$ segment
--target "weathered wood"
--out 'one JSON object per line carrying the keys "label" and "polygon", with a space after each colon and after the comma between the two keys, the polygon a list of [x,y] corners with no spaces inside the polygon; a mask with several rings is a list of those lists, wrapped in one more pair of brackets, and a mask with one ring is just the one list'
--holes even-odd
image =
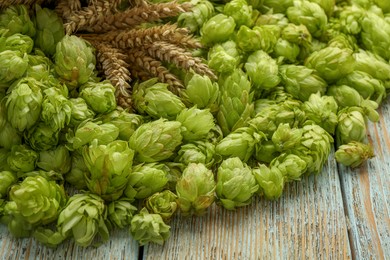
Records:
{"label": "weathered wood", "polygon": [[133,240],[127,231],[113,231],[110,237],[110,241],[97,248],[90,247],[88,248],[83,248],[75,245],[74,242],[70,241],[65,242],[57,248],[53,249],[43,246],[33,239],[16,239],[11,236],[4,225],[0,225],[0,259],[5,260],[12,260],[29,259],[34,260],[38,259],[43,260],[47,260],[68,259],[72,260],[77,259],[84,259],[88,260],[97,259],[108,259],[112,260],[127,259],[138,259],[139,248],[138,243]]}
{"label": "weathered wood", "polygon": [[360,168],[353,170],[339,165],[343,195],[346,211],[350,224],[350,237],[352,250],[356,259],[386,259],[390,258],[390,219],[389,215],[390,197],[390,98],[386,103],[382,105],[379,111],[381,115],[379,123],[368,123],[369,141],[373,145],[376,156]]}
{"label": "weathered wood", "polygon": [[306,177],[300,182],[289,183],[282,198],[276,201],[268,201],[257,197],[252,204],[247,207],[231,212],[215,206],[203,217],[175,218],[172,222],[172,233],[171,237],[164,246],[148,245],[144,247],[144,259],[258,259],[350,259],[351,255],[338,175],[335,161],[332,155],[322,173],[317,176]]}

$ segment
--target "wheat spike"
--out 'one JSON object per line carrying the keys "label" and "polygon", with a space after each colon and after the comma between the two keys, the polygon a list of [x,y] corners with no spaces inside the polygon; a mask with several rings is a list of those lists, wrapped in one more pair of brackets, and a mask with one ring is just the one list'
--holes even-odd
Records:
{"label": "wheat spike", "polygon": [[197,48],[201,47],[199,42],[191,38],[188,34],[188,30],[184,28],[180,28],[173,24],[166,24],[164,25],[156,26],[148,28],[141,29],[137,29],[114,31],[109,32],[102,34],[80,34],[80,36],[87,40],[103,41],[108,42],[117,48],[124,49],[144,46],[145,44],[149,44],[158,41],[165,41],[175,43],[180,43],[180,46],[191,48]]}
{"label": "wheat spike", "polygon": [[81,9],[81,5],[80,0],[59,0],[56,5],[55,10],[58,16],[62,17],[64,21],[67,21],[69,17],[71,14],[72,13]]}
{"label": "wheat spike", "polygon": [[91,32],[105,32],[114,30],[118,30],[132,28],[143,23],[151,23],[159,20],[164,18],[177,16],[177,15],[190,9],[190,4],[187,3],[183,4],[179,4],[176,2],[170,2],[166,3],[162,3],[143,6],[139,6],[125,10],[125,11],[105,16],[103,20],[100,20],[96,23],[92,27],[88,28]]}
{"label": "wheat spike", "polygon": [[149,79],[153,78],[153,75],[152,75],[147,71],[143,68],[139,66],[136,64],[132,64],[131,68],[130,66],[130,71],[134,78],[136,78],[141,81],[145,81]]}
{"label": "wheat spike", "polygon": [[83,7],[81,10],[70,13],[66,20],[66,23],[64,24],[65,28],[67,34],[71,34],[76,32],[79,30],[91,31],[90,27],[91,28],[96,24],[104,20],[104,17],[112,14],[111,6],[108,1],[103,1],[87,7]]}
{"label": "wheat spike", "polygon": [[128,52],[127,60],[130,65],[134,63],[148,72],[151,76],[156,77],[162,82],[169,84],[169,90],[177,95],[181,92],[179,91],[184,88],[183,83],[165,67],[163,66],[161,62],[147,55],[143,49],[139,50],[133,49]]}
{"label": "wheat spike", "polygon": [[182,68],[188,71],[192,70],[197,73],[201,75],[206,75],[213,79],[216,79],[216,75],[210,70],[206,64],[202,63],[201,59],[197,57],[193,57],[191,53],[182,48],[170,43],[159,41],[157,41],[152,43],[145,46],[145,49],[150,56],[158,59],[164,61],[175,64],[177,67]]}
{"label": "wheat spike", "polygon": [[91,42],[97,50],[97,59],[106,78],[115,86],[116,90],[116,98],[119,105],[123,107],[130,108],[132,107],[131,96],[131,87],[129,83],[131,79],[129,69],[128,71],[129,64],[125,62],[126,55],[122,53],[119,49],[114,48],[105,43]]}

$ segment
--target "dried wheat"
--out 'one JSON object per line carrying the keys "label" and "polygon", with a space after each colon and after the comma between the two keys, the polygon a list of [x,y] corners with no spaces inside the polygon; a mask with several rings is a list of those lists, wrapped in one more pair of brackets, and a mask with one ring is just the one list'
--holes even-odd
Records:
{"label": "dried wheat", "polygon": [[102,34],[80,34],[80,36],[87,40],[92,40],[104,42],[108,42],[117,48],[124,49],[144,46],[145,44],[149,44],[158,41],[165,41],[174,43],[179,45],[183,47],[193,48],[197,48],[201,47],[201,44],[190,36],[188,34],[188,30],[184,28],[180,28],[173,24],[166,24],[164,25],[156,26],[148,28],[126,30],[114,31],[109,32]]}
{"label": "dried wheat", "polygon": [[161,62],[147,55],[143,49],[139,50],[133,49],[129,51],[127,58],[129,65],[134,63],[145,70],[151,75],[158,78],[162,82],[169,84],[169,90],[174,93],[178,95],[184,87],[181,81],[165,67],[163,66]]}
{"label": "dried wheat", "polygon": [[151,23],[159,20],[164,18],[177,16],[177,15],[190,9],[190,4],[187,3],[183,4],[179,4],[176,2],[167,2],[169,3],[150,4],[146,6],[141,6],[128,9],[122,12],[117,12],[117,13],[105,16],[103,20],[100,20],[88,29],[92,32],[105,32],[114,30],[129,29],[144,23]]}
{"label": "dried wheat", "polygon": [[209,69],[207,65],[203,63],[201,59],[197,57],[193,57],[191,53],[182,48],[170,43],[160,41],[156,41],[144,47],[144,48],[151,57],[157,58],[162,61],[164,61],[175,64],[177,67],[182,68],[188,71],[192,70],[197,73],[201,75],[206,75],[211,78],[216,79],[215,74]]}

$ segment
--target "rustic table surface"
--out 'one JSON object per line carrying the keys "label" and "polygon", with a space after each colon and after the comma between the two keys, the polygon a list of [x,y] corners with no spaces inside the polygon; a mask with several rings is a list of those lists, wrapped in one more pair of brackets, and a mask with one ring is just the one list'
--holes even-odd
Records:
{"label": "rustic table surface", "polygon": [[380,121],[375,124],[369,123],[369,141],[374,147],[376,156],[360,168],[353,170],[337,164],[332,153],[321,175],[305,177],[301,182],[290,183],[286,188],[283,196],[278,201],[267,201],[263,199],[257,199],[249,206],[233,212],[213,206],[204,217],[177,218],[172,221],[172,236],[163,246],[151,245],[140,247],[131,238],[127,232],[116,232],[111,235],[111,241],[97,248],[79,248],[69,241],[56,249],[50,249],[42,246],[32,239],[13,239],[4,226],[0,226],[0,259],[8,259],[126,259],[334,259],[390,259],[390,220],[389,216],[390,196],[390,99],[380,107]]}

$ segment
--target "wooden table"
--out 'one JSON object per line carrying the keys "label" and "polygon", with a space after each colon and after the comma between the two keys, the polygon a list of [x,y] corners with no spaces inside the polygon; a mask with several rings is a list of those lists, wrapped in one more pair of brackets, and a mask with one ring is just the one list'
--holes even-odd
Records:
{"label": "wooden table", "polygon": [[139,247],[125,231],[112,233],[110,241],[98,248],[79,248],[69,241],[55,250],[38,245],[33,239],[18,240],[11,238],[4,226],[0,226],[0,255],[1,259],[131,259],[283,259],[390,259],[390,220],[389,216],[390,182],[390,99],[380,107],[380,121],[376,124],[369,123],[369,140],[375,150],[376,157],[372,159],[361,168],[354,170],[336,164],[332,153],[322,173],[316,176],[305,177],[301,182],[290,183],[285,189],[283,196],[275,202],[257,198],[250,206],[232,212],[213,206],[204,217],[180,218],[173,219],[171,237],[164,246],[154,245]]}

